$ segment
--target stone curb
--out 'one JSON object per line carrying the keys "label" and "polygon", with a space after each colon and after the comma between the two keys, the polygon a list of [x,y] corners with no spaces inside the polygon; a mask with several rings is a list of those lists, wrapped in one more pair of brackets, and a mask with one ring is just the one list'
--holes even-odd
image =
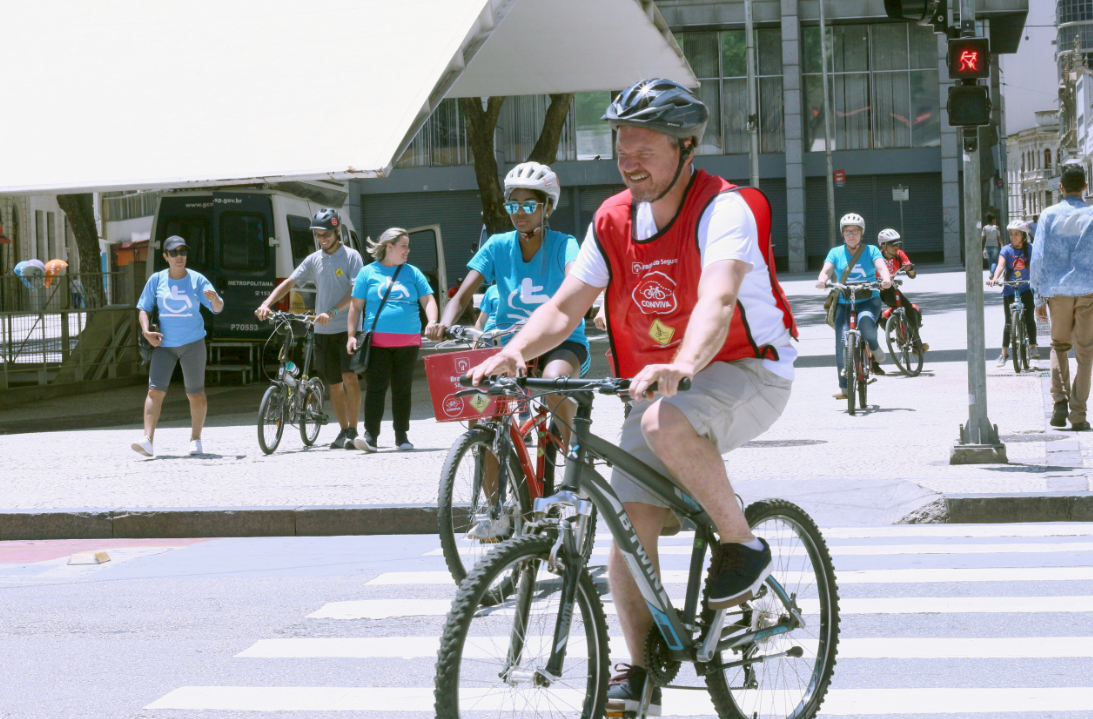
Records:
{"label": "stone curb", "polygon": [[437,507],[428,505],[345,505],[337,506],[189,508],[85,509],[0,510],[0,540],[233,537],[433,534],[437,532]]}
{"label": "stone curb", "polygon": [[970,494],[966,495],[949,495],[944,498],[948,513],[948,523],[1005,523],[1028,522],[1093,522],[1093,492],[1045,492],[1039,493],[996,495]]}

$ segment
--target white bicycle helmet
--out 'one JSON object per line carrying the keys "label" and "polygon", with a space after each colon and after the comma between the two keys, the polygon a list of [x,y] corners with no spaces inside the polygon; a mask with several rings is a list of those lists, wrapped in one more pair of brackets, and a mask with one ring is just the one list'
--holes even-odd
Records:
{"label": "white bicycle helmet", "polygon": [[898,232],[890,228],[885,228],[878,235],[878,244],[883,246],[885,244],[902,244],[902,240]]}
{"label": "white bicycle helmet", "polygon": [[1007,226],[1007,230],[1016,230],[1021,232],[1027,235],[1029,232],[1029,228],[1028,223],[1022,220],[1012,220]]}
{"label": "white bicycle helmet", "polygon": [[840,231],[848,226],[860,226],[864,234],[865,228],[865,221],[863,217],[855,213],[848,213],[841,218],[840,223]]}
{"label": "white bicycle helmet", "polygon": [[525,162],[514,167],[507,175],[504,182],[504,194],[505,202],[509,201],[512,191],[516,189],[527,189],[545,193],[550,201],[545,211],[547,216],[557,208],[561,192],[560,183],[557,176],[549,166],[534,162]]}

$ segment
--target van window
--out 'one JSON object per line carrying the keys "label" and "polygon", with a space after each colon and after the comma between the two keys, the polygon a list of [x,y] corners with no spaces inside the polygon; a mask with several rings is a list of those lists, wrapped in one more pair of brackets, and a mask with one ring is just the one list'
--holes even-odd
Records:
{"label": "van window", "polygon": [[[199,216],[175,216],[167,218],[160,242],[160,252],[162,252],[162,241],[171,236],[177,235],[186,240],[189,251],[187,265],[192,269],[203,269],[206,264],[206,249],[209,226],[207,218]],[[156,257],[157,261],[162,262],[161,257]]]}
{"label": "van window", "polygon": [[220,219],[220,260],[222,268],[240,270],[261,270],[268,266],[269,249],[264,216],[256,213],[223,213]]}
{"label": "van window", "polygon": [[293,263],[294,267],[299,265],[307,256],[315,251],[315,245],[313,233],[310,227],[310,220],[302,217],[289,215],[287,218]]}

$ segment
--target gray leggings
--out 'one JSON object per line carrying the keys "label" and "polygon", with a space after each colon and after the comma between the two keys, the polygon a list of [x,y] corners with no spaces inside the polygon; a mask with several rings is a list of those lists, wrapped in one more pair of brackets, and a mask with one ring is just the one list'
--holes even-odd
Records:
{"label": "gray leggings", "polygon": [[205,391],[204,385],[206,361],[206,348],[204,338],[181,346],[171,347],[158,346],[154,349],[150,363],[149,376],[149,388],[166,392],[176,365],[181,361],[186,394],[199,394]]}

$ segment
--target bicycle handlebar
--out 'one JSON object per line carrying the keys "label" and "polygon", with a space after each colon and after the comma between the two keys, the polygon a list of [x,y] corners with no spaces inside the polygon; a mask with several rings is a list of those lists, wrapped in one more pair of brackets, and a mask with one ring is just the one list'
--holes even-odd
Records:
{"label": "bicycle handlebar", "polygon": [[881,283],[879,280],[871,282],[851,283],[843,284],[828,280],[826,284],[828,288],[840,290],[855,290],[868,288],[881,289]]}
{"label": "bicycle handlebar", "polygon": [[[595,391],[607,395],[623,394],[629,390],[631,379],[608,378],[598,379],[579,379],[564,377],[549,379],[526,377],[491,376],[483,379],[477,388],[492,394],[500,394],[506,390],[518,388],[548,392],[562,392]],[[688,391],[692,384],[690,378],[681,378],[677,391]],[[470,376],[461,376],[459,380],[460,386],[472,388]],[[657,383],[653,383],[647,391],[658,391]]]}
{"label": "bicycle handlebar", "polygon": [[314,322],[315,315],[308,314],[302,314],[280,311],[272,311],[267,317],[267,321],[272,322],[278,321],[285,322],[293,321],[310,322]]}

